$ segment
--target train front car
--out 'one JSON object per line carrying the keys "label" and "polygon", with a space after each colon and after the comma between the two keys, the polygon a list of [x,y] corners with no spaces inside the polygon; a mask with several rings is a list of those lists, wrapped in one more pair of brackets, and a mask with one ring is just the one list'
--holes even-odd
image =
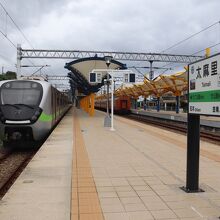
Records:
{"label": "train front car", "polygon": [[51,129],[51,123],[46,123],[43,127],[39,119],[43,112],[42,105],[51,100],[45,100],[45,96],[48,92],[47,83],[37,81],[25,80],[11,80],[0,82],[0,138],[6,143],[22,143],[28,141],[36,141],[40,140],[44,137],[46,132]]}

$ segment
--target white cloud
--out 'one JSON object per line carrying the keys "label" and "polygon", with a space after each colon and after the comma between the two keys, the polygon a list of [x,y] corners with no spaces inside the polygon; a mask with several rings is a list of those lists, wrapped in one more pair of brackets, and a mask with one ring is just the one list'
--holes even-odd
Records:
{"label": "white cloud", "polygon": [[[202,0],[159,0],[155,1],[149,0],[101,0],[69,0],[63,1],[37,0],[12,0],[8,1],[4,0],[3,2],[6,8],[19,26],[34,46],[35,48],[46,49],[64,49],[99,50],[148,52],[160,52],[181,40],[219,20],[219,12],[220,4],[219,0],[212,0],[208,1]],[[181,45],[165,52],[167,53],[190,54],[214,44],[220,42],[220,24],[219,24]],[[9,68],[12,68],[12,64],[4,60],[1,55],[5,55],[11,62],[16,63],[16,51],[1,35],[0,50],[0,65],[5,65]],[[37,63],[48,63],[53,66],[47,70],[54,73],[67,72],[63,68],[66,61],[47,60],[43,61],[39,60],[33,60]],[[14,27],[10,24],[8,32],[8,36],[16,43],[21,43],[23,48],[31,48]],[[4,21],[0,23],[0,30],[4,29]],[[21,61],[26,63],[27,61]]]}

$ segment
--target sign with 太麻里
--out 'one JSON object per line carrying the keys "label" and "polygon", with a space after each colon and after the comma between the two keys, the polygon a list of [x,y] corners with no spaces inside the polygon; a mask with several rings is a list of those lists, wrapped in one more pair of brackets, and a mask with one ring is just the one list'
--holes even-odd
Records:
{"label": "sign with \u592a\u9ebb\u91cc", "polygon": [[218,54],[203,60],[190,64],[188,69],[189,73],[189,86],[188,90],[189,98],[189,113],[198,114],[203,114],[207,115],[220,116],[220,54]]}

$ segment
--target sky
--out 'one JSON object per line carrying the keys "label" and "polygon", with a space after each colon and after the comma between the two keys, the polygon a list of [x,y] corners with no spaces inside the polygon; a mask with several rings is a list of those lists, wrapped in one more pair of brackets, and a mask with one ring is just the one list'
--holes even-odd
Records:
{"label": "sky", "polygon": [[[213,24],[220,21],[219,11],[220,5],[220,0],[113,0],[4,0],[0,0],[2,4],[29,41],[27,41],[20,33],[0,6],[0,30],[3,34],[0,33],[0,71],[6,72],[7,70],[16,71],[16,57],[17,53],[16,48],[2,35],[5,34],[15,45],[20,44],[23,49],[46,49],[79,50],[99,50],[112,51],[164,53],[190,55],[213,45],[220,43],[220,22],[214,25],[206,30],[175,47],[168,50],[166,49]],[[64,69],[64,64],[72,60],[59,60],[37,59],[22,59],[22,65],[32,65],[31,62],[37,65],[50,65],[50,67],[43,68],[41,73],[51,75],[66,75],[68,70]],[[22,68],[22,73],[28,75],[34,72],[39,68],[30,67],[26,68]],[[166,67],[173,68],[168,72],[174,72],[183,67],[171,64]],[[134,62],[126,65],[145,66],[149,66],[148,63]],[[211,49],[212,54],[220,52],[220,47],[219,45]],[[155,66],[164,66],[164,63],[154,63]],[[156,74],[160,74],[165,70],[161,70]],[[205,55],[203,51],[198,55]],[[143,72],[148,70],[139,69]]]}

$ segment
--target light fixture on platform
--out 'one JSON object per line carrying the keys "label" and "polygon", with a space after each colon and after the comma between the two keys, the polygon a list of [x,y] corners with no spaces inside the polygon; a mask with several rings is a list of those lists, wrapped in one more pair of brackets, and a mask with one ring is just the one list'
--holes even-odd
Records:
{"label": "light fixture on platform", "polygon": [[[107,114],[104,121],[104,127],[111,127],[111,121],[109,113],[109,83],[110,85],[109,76],[109,71],[107,71]],[[106,56],[104,57],[107,67],[108,70],[111,63],[113,57],[111,56]]]}

